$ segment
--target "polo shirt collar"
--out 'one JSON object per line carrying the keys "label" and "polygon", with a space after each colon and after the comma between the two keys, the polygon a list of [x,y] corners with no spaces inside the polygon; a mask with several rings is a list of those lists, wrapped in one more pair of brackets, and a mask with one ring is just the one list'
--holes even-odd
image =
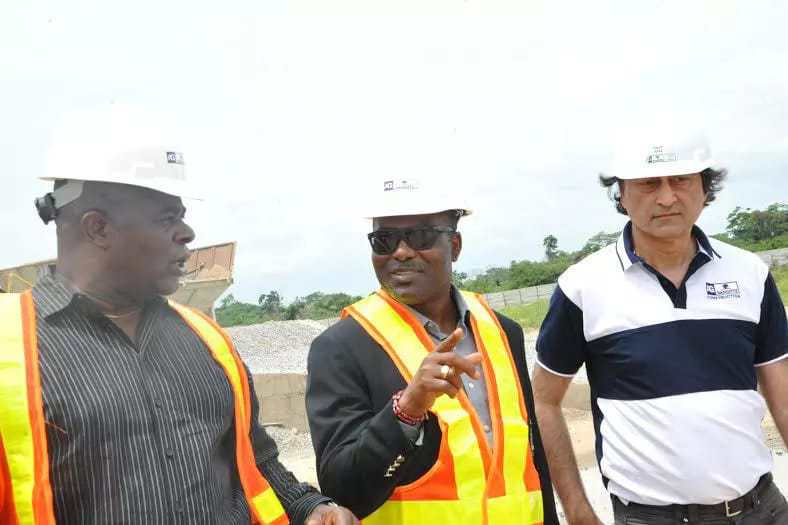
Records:
{"label": "polo shirt collar", "polygon": [[[632,224],[630,220],[624,228],[616,243],[616,252],[623,271],[627,271],[633,264],[645,261],[636,254],[632,236]],[[697,225],[693,225],[691,233],[696,240],[699,252],[703,253],[709,260],[713,260],[715,256],[721,258],[718,252],[715,251],[706,235]]]}
{"label": "polo shirt collar", "polygon": [[717,258],[721,258],[721,256],[712,246],[708,238],[704,232],[696,225],[694,225],[692,231],[693,235],[698,242],[699,250],[709,257],[710,260],[713,260],[716,255]]}

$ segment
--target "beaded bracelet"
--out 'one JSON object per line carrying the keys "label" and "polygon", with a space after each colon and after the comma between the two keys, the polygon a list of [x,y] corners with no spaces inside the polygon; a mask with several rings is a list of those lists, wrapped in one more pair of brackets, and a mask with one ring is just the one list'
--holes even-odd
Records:
{"label": "beaded bracelet", "polygon": [[392,400],[392,406],[395,416],[401,421],[412,426],[416,426],[428,419],[428,412],[426,412],[422,415],[418,417],[414,417],[407,414],[403,411],[399,405],[399,401],[403,395],[403,390],[400,390],[393,395]]}

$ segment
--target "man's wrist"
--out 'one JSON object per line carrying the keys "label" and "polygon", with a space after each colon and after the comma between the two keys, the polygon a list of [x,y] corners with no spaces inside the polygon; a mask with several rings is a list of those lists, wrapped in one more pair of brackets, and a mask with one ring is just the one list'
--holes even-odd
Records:
{"label": "man's wrist", "polygon": [[395,415],[402,422],[412,426],[417,426],[424,422],[428,417],[428,413],[426,410],[421,413],[413,413],[411,408],[400,403],[405,392],[401,390],[392,395],[392,408]]}
{"label": "man's wrist", "polygon": [[321,505],[327,504],[332,500],[325,496],[315,490],[316,491],[306,495],[295,502],[292,509],[286,508],[287,514],[292,518],[290,523],[305,523],[311,514]]}
{"label": "man's wrist", "polygon": [[583,524],[588,523],[597,523],[597,517],[595,512],[589,502],[587,500],[579,503],[579,504],[565,508],[564,511],[567,519],[569,523],[579,523]]}

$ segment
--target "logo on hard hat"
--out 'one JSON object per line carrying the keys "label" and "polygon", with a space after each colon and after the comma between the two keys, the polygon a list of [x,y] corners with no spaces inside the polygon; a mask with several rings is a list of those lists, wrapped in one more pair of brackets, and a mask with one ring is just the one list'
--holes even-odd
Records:
{"label": "logo on hard hat", "polygon": [[651,152],[648,156],[646,160],[648,164],[651,164],[663,162],[671,162],[676,161],[678,157],[676,153],[671,153],[665,152],[663,146],[655,146],[651,148]]}
{"label": "logo on hard hat", "polygon": [[167,158],[167,162],[171,164],[177,164],[184,165],[183,155],[178,152],[167,152],[166,154]]}
{"label": "logo on hard hat", "polygon": [[419,188],[419,185],[417,181],[411,180],[410,181],[406,180],[396,181],[391,180],[387,181],[384,181],[384,191],[407,190],[415,190]]}

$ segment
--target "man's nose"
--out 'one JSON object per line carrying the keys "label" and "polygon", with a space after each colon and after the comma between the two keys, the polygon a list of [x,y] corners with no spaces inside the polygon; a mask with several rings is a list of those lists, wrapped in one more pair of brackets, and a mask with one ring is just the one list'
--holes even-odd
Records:
{"label": "man's nose", "polygon": [[189,225],[182,221],[180,228],[176,231],[175,236],[175,243],[186,245],[194,241],[196,235],[194,231]]}
{"label": "man's nose", "polygon": [[400,261],[410,259],[415,257],[415,250],[406,243],[404,239],[401,239],[392,255],[396,259]]}
{"label": "man's nose", "polygon": [[657,192],[657,204],[664,207],[669,207],[673,205],[677,200],[675,192],[667,178],[663,178],[660,182]]}

